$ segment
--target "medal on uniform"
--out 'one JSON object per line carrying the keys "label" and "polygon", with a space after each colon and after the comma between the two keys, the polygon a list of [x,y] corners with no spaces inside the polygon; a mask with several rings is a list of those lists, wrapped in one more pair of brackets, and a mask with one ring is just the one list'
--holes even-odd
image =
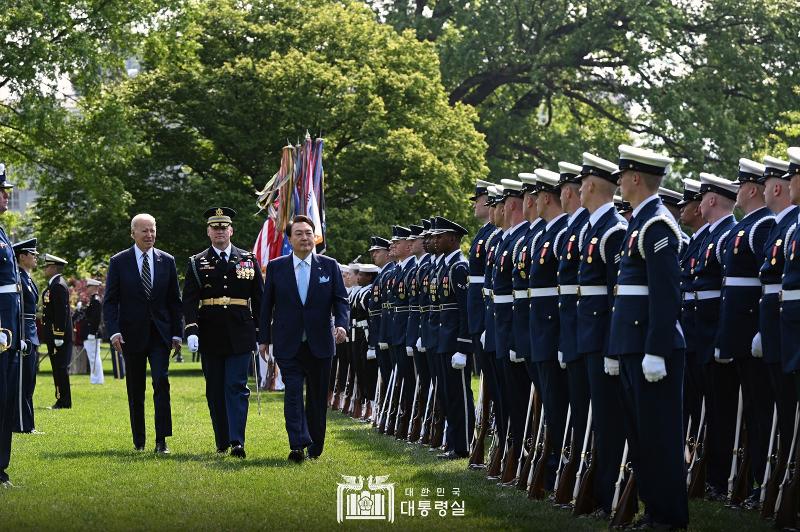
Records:
{"label": "medal on uniform", "polygon": [[527,251],[527,245],[523,247],[520,256],[518,264],[518,269],[520,273],[520,277],[523,279],[527,278],[527,273],[525,271],[525,267]]}
{"label": "medal on uniform", "polygon": [[737,234],[734,245],[734,254],[738,254],[738,247],[740,243],[742,237],[745,233],[745,231],[744,230],[740,230]]}
{"label": "medal on uniform", "polygon": [[550,245],[549,241],[544,244],[544,245],[541,252],[539,261],[540,265],[545,263],[543,262],[545,262],[544,258],[547,252]]}
{"label": "medal on uniform", "polygon": [[773,246],[772,253],[772,257],[770,263],[770,264],[774,266],[777,262],[776,256],[779,249],[782,244],[782,239],[778,239],[774,244]]}
{"label": "medal on uniform", "polygon": [[412,297],[416,297],[417,293],[417,282],[415,278],[413,279],[412,280],[411,289],[411,293]]}
{"label": "medal on uniform", "polygon": [[593,259],[592,255],[595,247],[599,238],[595,237],[591,239],[589,247],[587,251],[587,257],[586,262],[590,264],[592,263]]}
{"label": "medal on uniform", "polygon": [[628,254],[630,257],[631,253],[631,250],[633,246],[633,244],[638,234],[638,230],[635,230],[631,235],[629,239],[628,250]]}
{"label": "medal on uniform", "polygon": [[695,257],[691,257],[690,260],[690,265],[691,273],[693,276],[694,272],[694,268],[696,261]]}
{"label": "medal on uniform", "polygon": [[576,235],[573,234],[570,238],[568,243],[567,252],[567,260],[571,260],[571,250],[574,244],[575,238],[576,240]]}
{"label": "medal on uniform", "polygon": [[447,276],[445,276],[442,280],[442,286],[443,294],[445,297],[449,296],[449,280]]}
{"label": "medal on uniform", "polygon": [[790,260],[794,260],[795,256],[795,252],[796,240],[793,240],[792,245],[792,251],[791,255]]}
{"label": "medal on uniform", "polygon": [[705,257],[705,262],[707,263],[711,254],[714,244],[712,243],[711,242],[708,246]]}
{"label": "medal on uniform", "polygon": [[482,238],[481,240],[479,240],[476,246],[476,252],[475,254],[476,258],[480,258],[481,248],[482,245],[484,241]]}
{"label": "medal on uniform", "polygon": [[379,285],[375,284],[374,286],[373,284],[373,300],[376,304],[379,300],[379,295],[380,289]]}
{"label": "medal on uniform", "polygon": [[508,250],[507,250],[505,251],[504,251],[501,257],[500,266],[500,270],[501,272],[504,271],[504,264],[506,257],[508,254]]}

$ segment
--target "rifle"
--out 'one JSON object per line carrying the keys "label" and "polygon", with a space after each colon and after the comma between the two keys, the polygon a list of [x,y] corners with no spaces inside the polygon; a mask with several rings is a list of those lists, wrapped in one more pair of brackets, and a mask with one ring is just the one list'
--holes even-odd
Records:
{"label": "rifle", "polygon": [[706,409],[704,397],[701,407],[701,411],[700,422],[698,426],[696,439],[691,462],[688,469],[687,478],[688,496],[691,498],[702,498],[705,494],[706,464],[705,441],[707,435],[707,425],[705,419]]}
{"label": "rifle", "polygon": [[584,434],[584,438],[581,455],[581,460],[574,483],[573,499],[577,499],[583,476],[587,473],[591,456],[591,447],[593,444],[593,440],[591,428],[592,414],[591,404],[588,411],[586,428]]}
{"label": "rifle", "polygon": [[523,436],[516,474],[516,485],[519,489],[523,478],[527,478],[528,471],[525,469],[525,465],[528,461],[528,457],[531,453],[531,444],[529,434],[534,422],[535,412],[535,388],[532,382],[530,388],[530,393]]}
{"label": "rifle", "polygon": [[513,439],[509,437],[504,458],[505,462],[500,480],[500,483],[508,486],[512,486],[516,477],[515,475],[518,470],[517,462],[518,462],[519,453],[517,449],[517,443]]}
{"label": "rifle", "polygon": [[[528,450],[527,457],[520,473],[517,485],[517,489],[522,490],[527,490],[528,484],[537,455],[538,451],[538,445],[539,429],[535,435],[529,435],[525,442],[528,446]],[[534,410],[531,428],[539,427],[543,419],[542,410],[542,404],[537,391],[534,397]]]}
{"label": "rifle", "polygon": [[628,463],[623,467],[629,471],[628,479],[610,523],[610,527],[615,528],[621,528],[632,524],[635,516],[638,511],[638,500],[636,494],[637,489],[635,474]]}
{"label": "rifle", "polygon": [[763,480],[761,484],[760,497],[759,501],[762,506],[761,516],[766,518],[770,517],[772,513],[772,508],[768,511],[765,517],[763,506],[765,502],[768,489],[771,483],[772,471],[773,466],[777,466],[778,457],[776,451],[777,414],[777,402],[773,410],[773,418],[769,442],[767,458]]}
{"label": "rifle", "polygon": [[381,392],[383,386],[381,373],[378,371],[376,382],[375,394],[372,400],[373,408],[372,417],[369,421],[371,422],[373,427],[377,427],[378,424],[379,412],[382,401]]}
{"label": "rifle", "polygon": [[422,391],[421,390],[421,385],[419,375],[417,372],[416,377],[415,389],[412,400],[412,406],[409,425],[408,426],[408,430],[403,438],[410,442],[415,440],[414,435],[419,435],[421,417],[420,412],[421,407],[420,403]]}
{"label": "rifle", "polygon": [[484,449],[485,445],[484,440],[488,431],[489,426],[490,408],[490,402],[486,396],[486,385],[483,374],[481,372],[479,383],[479,389],[478,400],[476,406],[476,419],[474,429],[473,438],[470,447],[470,452],[468,460],[468,467],[471,469],[479,469],[485,466],[484,460],[485,456]]}
{"label": "rifle", "polygon": [[403,400],[404,396],[405,378],[401,379],[400,393],[398,398],[395,423],[390,434],[391,435],[399,435],[400,430],[405,423],[408,414]]}
{"label": "rifle", "polygon": [[428,421],[429,411],[432,406],[431,402],[435,402],[435,382],[432,378],[429,386],[428,395],[423,416],[422,418],[419,439],[419,443],[426,444],[429,440],[429,425]]}
{"label": "rifle", "polygon": [[742,434],[743,402],[742,390],[740,385],[738,399],[737,419],[736,423],[735,436],[729,479],[728,480],[728,497],[732,504],[733,503],[734,491],[734,487],[739,471],[739,461],[742,451],[740,447],[740,442]]}
{"label": "rifle", "polygon": [[354,379],[353,394],[352,409],[350,413],[351,417],[355,419],[360,419],[362,415],[362,395],[359,390],[358,374],[356,374]]}
{"label": "rifle", "polygon": [[573,497],[573,490],[575,478],[579,463],[580,456],[577,450],[576,433],[574,427],[570,427],[571,409],[568,409],[567,420],[563,442],[556,476],[554,500],[555,504],[566,505],[571,504]]}
{"label": "rifle", "polygon": [[505,442],[500,442],[499,429],[499,420],[497,415],[495,413],[494,426],[494,431],[492,441],[489,452],[489,465],[487,469],[487,478],[494,480],[498,480],[502,472],[502,461],[508,442],[508,437]]}
{"label": "rifle", "polygon": [[441,404],[436,403],[434,406],[434,410],[432,414],[432,423],[430,447],[434,449],[441,447],[444,441],[444,425],[445,419]]}
{"label": "rifle", "polygon": [[548,458],[551,446],[551,439],[550,429],[545,427],[543,414],[540,419],[540,430],[537,436],[537,443],[536,447],[538,448],[542,439],[541,448],[535,467],[532,467],[531,474],[528,485],[528,499],[542,500],[546,495],[546,490],[545,481]]}
{"label": "rifle", "polygon": [[388,435],[393,435],[395,428],[401,401],[401,393],[404,382],[404,377],[400,373],[399,365],[395,365],[394,371],[397,375],[394,382],[392,393],[389,404],[387,417],[388,417],[384,433]]}
{"label": "rifle", "polygon": [[592,513],[596,509],[598,505],[594,495],[594,478],[596,473],[595,440],[595,435],[592,431],[591,444],[591,448],[587,451],[585,461],[588,462],[588,467],[585,471],[582,478],[577,484],[576,489],[577,494],[575,498],[575,503],[573,513],[574,516],[578,516]]}
{"label": "rifle", "polygon": [[393,392],[394,392],[394,385],[396,378],[396,374],[393,368],[390,374],[389,380],[387,385],[385,397],[383,399],[383,403],[381,407],[378,423],[378,430],[380,433],[384,433],[386,427],[388,415],[388,408],[387,403],[391,404]]}
{"label": "rifle", "polygon": [[[780,450],[778,453],[777,464],[773,473],[771,474],[768,482],[765,481],[766,486],[762,491],[762,503],[761,516],[765,518],[769,518],[773,516],[776,506],[776,502],[780,485],[785,475],[790,456],[790,451],[780,444],[780,439],[777,443]],[[796,406],[795,423],[794,430],[797,431],[798,417],[798,411]]]}
{"label": "rifle", "polygon": [[789,528],[796,528],[796,523],[798,500],[798,488],[800,488],[800,466],[800,462],[796,452],[800,447],[797,446],[798,418],[800,414],[796,407],[795,421],[792,441],[789,455],[794,459],[794,463],[790,461],[787,465],[779,490],[776,502],[775,523],[775,527],[780,529]]}
{"label": "rifle", "polygon": [[628,440],[626,439],[624,446],[623,454],[619,469],[620,470],[617,481],[616,480],[614,494],[612,500],[611,511],[612,517],[615,513],[619,505],[621,493],[623,489],[622,485],[625,479],[625,475],[628,469],[627,464],[627,459],[629,448]]}

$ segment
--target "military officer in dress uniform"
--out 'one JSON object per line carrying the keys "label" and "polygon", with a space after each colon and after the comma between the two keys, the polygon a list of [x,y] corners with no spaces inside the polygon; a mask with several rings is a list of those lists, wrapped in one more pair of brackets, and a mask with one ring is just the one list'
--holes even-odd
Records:
{"label": "military officer in dress uniform", "polygon": [[50,254],[44,254],[44,272],[48,282],[47,286],[42,293],[43,311],[43,326],[45,339],[53,368],[56,402],[50,409],[68,409],[72,407],[69,373],[69,368],[72,358],[73,334],[68,285],[62,276],[63,270],[68,261]]}
{"label": "military officer in dress uniform", "polygon": [[[14,417],[14,401],[19,401],[20,395],[19,387],[20,353],[25,346],[20,342],[20,313],[19,274],[12,245],[4,230],[0,226],[0,301],[0,353],[0,487],[12,487],[7,471],[10,464],[12,431],[15,424]],[[0,214],[7,212],[10,193],[13,185],[6,180],[5,164],[0,163]]]}
{"label": "military officer in dress uniform", "polygon": [[613,290],[616,283],[622,242],[628,223],[615,209],[613,198],[617,185],[614,173],[617,168],[615,164],[590,154],[584,154],[583,165],[580,169],[581,186],[580,193],[581,204],[590,214],[587,222],[580,234],[578,243],[579,253],[577,321],[573,330],[576,334],[576,351],[583,359],[587,376],[593,414],[592,421],[595,437],[595,456],[596,463],[593,492],[599,508],[599,515],[604,518],[610,515],[615,484],[622,455],[626,434],[623,418],[622,388],[619,376],[619,359],[608,356],[608,349],[611,309],[613,305]]}
{"label": "military officer in dress uniform", "polygon": [[[787,232],[784,248],[785,261],[781,297],[781,346],[783,371],[794,376],[796,393],[800,398],[800,229],[800,219]],[[800,205],[800,147],[790,147],[787,151],[790,163],[788,171],[783,177],[789,180],[789,188],[792,205]]]}
{"label": "military officer in dress uniform", "polygon": [[611,324],[609,356],[620,358],[620,373],[628,412],[635,414],[629,439],[636,450],[635,473],[638,482],[639,494],[645,505],[644,526],[682,528],[688,526],[688,506],[682,418],[682,394],[684,375],[685,343],[679,322],[681,305],[679,256],[682,248],[681,231],[658,197],[658,189],[672,159],[644,149],[621,145],[618,176],[622,195],[635,207],[623,243]]}
{"label": "military officer in dress uniform", "polygon": [[[427,350],[430,346],[435,345],[431,332],[431,317],[433,316],[438,320],[439,313],[438,304],[434,304],[435,298],[436,269],[438,266],[439,256],[436,249],[434,237],[432,233],[433,218],[422,220],[423,224],[422,240],[427,259],[419,268],[417,272],[417,281],[419,288],[420,317],[418,335],[415,347],[420,356],[425,358],[430,374],[432,390],[429,386],[428,394],[423,411],[423,417],[419,443],[431,445],[429,451],[434,451],[442,442],[432,440],[435,414],[441,417],[441,401],[438,396],[442,392],[443,380],[439,376],[438,366],[434,364],[432,358],[435,353],[435,349]],[[432,310],[436,305],[436,312]],[[439,435],[437,431],[437,440]]]}
{"label": "military officer in dress uniform", "polygon": [[529,281],[530,305],[529,324],[532,361],[536,364],[541,387],[541,395],[545,417],[547,421],[546,446],[549,451],[545,488],[549,490],[553,489],[560,455],[560,443],[563,438],[569,401],[567,373],[558,360],[559,325],[557,273],[558,261],[557,251],[558,247],[557,235],[566,227],[568,217],[562,208],[560,190],[560,174],[540,168],[535,170],[539,192],[537,196],[537,211],[546,222],[544,231],[530,247],[531,261]]}
{"label": "military officer in dress uniform", "polygon": [[86,331],[87,335],[84,341],[84,345],[90,365],[90,384],[104,384],[104,377],[102,363],[102,359],[100,355],[100,338],[98,338],[98,333],[101,321],[102,311],[102,302],[98,292],[98,288],[102,283],[95,279],[89,279],[86,283],[89,300],[86,312]]}
{"label": "military officer in dress uniform", "polygon": [[411,236],[411,251],[414,265],[409,272],[407,288],[409,311],[407,325],[405,346],[407,355],[413,357],[412,367],[416,375],[415,379],[414,402],[408,431],[404,434],[397,434],[410,442],[417,442],[420,436],[424,411],[428,398],[432,392],[432,385],[431,374],[426,354],[419,351],[416,346],[420,336],[421,303],[422,297],[420,279],[420,273],[430,260],[430,256],[425,250],[423,233],[424,225],[410,224]]}
{"label": "military officer in dress uniform", "polygon": [[696,364],[703,368],[704,394],[706,398],[707,436],[706,443],[708,498],[715,500],[724,500],[727,495],[727,482],[730,470],[731,451],[734,438],[739,383],[735,367],[722,361],[715,362],[715,345],[720,315],[720,300],[722,284],[722,244],[727,233],[736,223],[732,213],[738,189],[734,183],[712,174],[700,173],[700,210],[706,222],[710,224],[698,249],[700,256],[694,267]]}
{"label": "military officer in dress uniform", "polygon": [[372,284],[380,270],[375,264],[357,264],[357,277],[359,288],[353,299],[353,306],[350,312],[355,322],[353,337],[353,357],[356,367],[357,394],[358,402],[354,411],[354,418],[360,412],[362,421],[370,420],[374,411],[373,399],[374,401],[378,369],[375,357],[367,359],[369,327],[369,305],[372,289]]}
{"label": "military officer in dress uniform", "polygon": [[473,209],[475,218],[482,223],[471,243],[468,259],[470,270],[468,298],[468,311],[470,334],[474,341],[475,365],[475,373],[482,373],[482,348],[480,344],[480,337],[485,329],[484,321],[485,317],[483,295],[483,288],[486,262],[485,258],[487,238],[496,229],[492,221],[490,208],[487,204],[489,186],[495,186],[490,182],[482,180],[477,180],[474,194],[470,199],[473,203]]}
{"label": "military officer in dress uniform", "polygon": [[29,433],[36,433],[33,403],[33,396],[35,388],[38,359],[38,348],[40,344],[36,326],[36,319],[39,291],[30,274],[36,267],[38,253],[36,249],[37,239],[33,238],[16,243],[13,247],[19,269],[19,273],[22,291],[24,327],[24,340],[28,349],[22,354],[22,360],[21,401],[15,401],[17,413],[14,419],[19,422],[15,424],[14,432]]}
{"label": "military officer in dress uniform", "polygon": [[[767,370],[762,360],[752,356],[752,341],[758,331],[759,323],[758,310],[762,289],[758,273],[763,260],[763,249],[775,220],[765,205],[763,177],[765,165],[742,157],[739,161],[738,190],[736,204],[744,213],[744,217],[730,230],[722,243],[723,282],[719,328],[716,343],[719,360],[733,360],[740,382],[744,424],[747,428],[746,439],[746,451],[749,455],[757,486],[746,504],[750,507],[756,507],[760,499],[760,476],[765,469],[774,400],[772,396]],[[748,480],[748,494],[753,482]]]}
{"label": "military officer in dress uniform", "polygon": [[517,461],[523,443],[530,384],[524,364],[524,358],[516,356],[516,348],[513,331],[514,302],[513,285],[514,250],[518,242],[526,235],[529,225],[523,213],[524,194],[522,182],[508,179],[502,179],[503,195],[500,201],[503,205],[504,231],[495,253],[492,282],[494,307],[495,311],[496,365],[503,394],[507,401],[506,417],[509,421],[509,438],[503,461],[504,469],[501,478],[510,483],[517,469]]}
{"label": "military officer in dress uniform", "polygon": [[[383,278],[389,274],[394,266],[389,257],[389,248],[390,242],[385,238],[374,236],[370,238],[369,252],[373,262],[380,270],[377,276],[371,284],[371,294],[368,301],[369,323],[369,330],[367,360],[377,360],[381,378],[380,397],[385,397],[384,390],[388,390],[388,386],[391,372],[391,362],[389,358],[382,355],[378,358],[378,353],[381,349],[379,343],[383,305],[384,301],[381,289]],[[381,407],[380,403],[377,408]]]}
{"label": "military officer in dress uniform", "polygon": [[702,405],[706,390],[704,378],[705,364],[698,363],[695,333],[695,291],[693,283],[695,267],[705,250],[700,248],[709,225],[703,218],[699,208],[701,197],[700,192],[700,182],[692,179],[683,179],[683,199],[679,202],[681,224],[692,231],[689,242],[680,255],[682,305],[681,324],[687,346],[684,397],[684,425],[688,431],[691,419],[691,434],[698,434],[702,413]]}
{"label": "military officer in dress uniform", "polygon": [[247,385],[249,365],[253,362],[258,320],[260,314],[263,280],[255,257],[251,252],[232,246],[231,239],[233,232],[232,218],[237,214],[232,208],[216,207],[205,211],[204,215],[207,219],[207,231],[211,244],[209,248],[191,257],[188,264],[183,293],[183,308],[186,325],[185,330],[190,351],[199,351],[206,384],[206,394],[218,453],[226,453],[230,447],[231,456],[245,458],[245,432],[250,393]]}
{"label": "military officer in dress uniform", "polygon": [[[377,356],[381,367],[386,366],[394,388],[399,384],[400,378],[397,374],[390,344],[390,336],[393,323],[390,304],[391,291],[395,277],[397,265],[394,246],[389,241],[388,254],[389,262],[386,273],[379,276],[380,285],[379,286],[380,298],[382,306],[381,311],[380,329],[375,331],[377,335],[378,347]],[[393,412],[393,401],[397,401],[397,394],[392,389],[386,388],[386,398],[392,400],[386,402],[386,414],[384,418],[384,422],[379,428],[379,432],[385,432],[388,425],[389,414]]]}
{"label": "military officer in dress uniform", "polygon": [[474,364],[472,360],[472,341],[469,335],[467,312],[467,296],[469,271],[468,264],[460,250],[460,241],[468,231],[458,224],[440,216],[434,222],[436,246],[442,257],[437,280],[437,301],[440,305],[438,326],[437,355],[430,357],[434,364],[439,364],[440,374],[444,381],[446,424],[446,448],[443,454],[437,456],[442,459],[467,458],[474,425],[474,405],[471,381]]}
{"label": "military officer in dress uniform", "polygon": [[[559,176],[561,207],[567,215],[567,224],[556,236],[554,244],[558,262],[557,270],[559,327],[558,360],[562,367],[566,368],[571,416],[572,436],[570,449],[574,452],[582,448],[589,409],[589,384],[585,358],[577,351],[577,334],[578,271],[580,263],[580,236],[588,221],[589,211],[581,206],[579,192],[581,180],[581,174],[584,170],[609,174],[617,168],[611,163],[589,153],[583,153],[583,167],[566,162],[559,162]],[[575,479],[563,474],[562,479],[568,483],[564,486],[572,486]]]}
{"label": "military officer in dress uniform", "polygon": [[[781,318],[779,297],[785,262],[784,246],[789,228],[796,223],[800,209],[791,203],[789,185],[792,175],[788,173],[790,162],[767,156],[763,162],[765,168],[762,180],[765,186],[765,203],[775,217],[775,223],[769,233],[762,254],[762,263],[759,270],[759,277],[762,284],[762,295],[759,307],[759,331],[752,341],[752,353],[754,357],[762,358],[767,369],[770,385],[777,409],[778,433],[779,448],[781,449],[779,463],[786,465],[794,427],[794,416],[797,399],[792,375],[783,372],[781,365]],[[756,471],[757,480],[761,473]]]}

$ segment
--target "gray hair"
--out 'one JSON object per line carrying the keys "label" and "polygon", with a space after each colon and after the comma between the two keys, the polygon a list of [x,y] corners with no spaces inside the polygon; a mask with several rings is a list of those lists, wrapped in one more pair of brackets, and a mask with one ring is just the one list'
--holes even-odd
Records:
{"label": "gray hair", "polygon": [[156,220],[152,215],[145,213],[141,213],[134,216],[131,220],[131,231],[135,230],[135,226],[138,221],[152,221],[155,226]]}

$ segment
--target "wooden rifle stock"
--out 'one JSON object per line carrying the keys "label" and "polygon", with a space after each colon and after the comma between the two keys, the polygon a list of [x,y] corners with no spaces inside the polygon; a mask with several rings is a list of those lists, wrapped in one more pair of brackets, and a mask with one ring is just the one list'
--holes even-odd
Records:
{"label": "wooden rifle stock", "polygon": [[414,442],[418,440],[421,429],[423,405],[421,404],[424,393],[420,386],[419,376],[417,376],[417,382],[415,387],[415,391],[412,404],[411,419],[409,425],[409,429],[405,435],[406,440],[410,442]]}
{"label": "wooden rifle stock", "polygon": [[739,471],[739,465],[741,453],[740,443],[742,440],[743,414],[743,396],[741,386],[739,388],[738,400],[737,417],[734,445],[732,453],[730,473],[728,480],[728,499],[732,501],[735,482]]}
{"label": "wooden rifle stock", "polygon": [[527,453],[521,467],[517,483],[517,489],[522,490],[527,489],[528,481],[533,464],[537,449],[536,448],[537,442],[534,436],[531,435],[531,431],[536,429],[538,434],[538,429],[541,418],[541,413],[542,405],[537,389],[534,393],[534,400],[533,409],[531,416],[530,428],[525,442]]}
{"label": "wooden rifle stock", "polygon": [[777,437],[777,429],[778,415],[776,402],[773,412],[773,419],[769,443],[767,458],[760,496],[761,510],[761,517],[766,518],[771,517],[774,510],[774,498],[777,494],[775,488],[776,484],[774,481],[775,477],[781,474],[777,471],[781,467],[780,463],[784,449],[777,450],[780,446]]}
{"label": "wooden rifle stock", "polygon": [[780,529],[787,528],[796,528],[796,522],[798,506],[798,488],[800,488],[800,469],[798,459],[798,450],[800,446],[797,445],[798,425],[800,418],[800,407],[796,407],[794,428],[790,451],[790,460],[786,468],[779,490],[776,503],[775,522],[775,527]]}
{"label": "wooden rifle stock", "polygon": [[705,495],[706,471],[706,460],[705,445],[707,434],[707,424],[705,420],[705,397],[702,404],[701,416],[691,460],[687,474],[688,498],[703,498]]}
{"label": "wooden rifle stock", "polygon": [[551,442],[550,430],[546,427],[544,441],[542,448],[533,470],[531,481],[528,488],[528,498],[540,500],[546,497],[545,481],[548,458],[550,452]]}
{"label": "wooden rifle stock", "polygon": [[519,457],[519,448],[516,442],[510,439],[506,449],[502,471],[500,482],[503,484],[508,484],[514,481],[516,477],[518,459]]}
{"label": "wooden rifle stock", "polygon": [[625,488],[621,496],[616,510],[613,515],[610,523],[610,527],[615,528],[620,528],[632,524],[634,518],[638,510],[638,503],[635,472],[631,471],[628,478]]}
{"label": "wooden rifle stock", "polygon": [[481,384],[479,396],[479,405],[476,409],[479,414],[479,418],[476,423],[473,440],[471,444],[468,462],[469,466],[476,468],[485,464],[485,439],[490,429],[493,406],[487,395],[487,385],[481,376]]}
{"label": "wooden rifle stock", "polygon": [[[745,448],[739,448],[739,452],[742,456],[742,460],[738,467],[737,474],[731,494],[730,499],[731,504],[736,505],[741,505],[749,495],[752,488],[752,484],[750,478],[750,469],[751,459],[749,446],[745,444]],[[745,428],[745,435],[748,432]]]}
{"label": "wooden rifle stock", "polygon": [[589,465],[584,472],[578,487],[578,492],[575,498],[575,505],[573,511],[573,515],[578,516],[592,513],[597,507],[597,502],[594,496],[594,479],[596,470],[595,447],[595,439],[593,433],[591,449],[587,453],[585,460]]}

